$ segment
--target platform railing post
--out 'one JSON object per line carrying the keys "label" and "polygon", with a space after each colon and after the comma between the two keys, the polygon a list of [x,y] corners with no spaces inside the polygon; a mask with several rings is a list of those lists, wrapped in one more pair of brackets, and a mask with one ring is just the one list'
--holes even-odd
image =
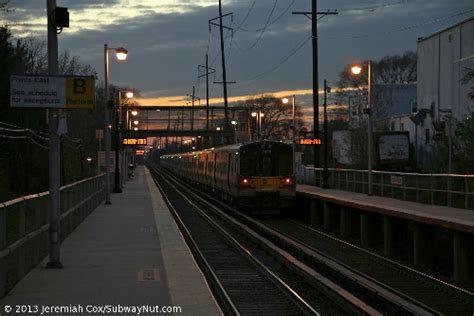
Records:
{"label": "platform railing post", "polygon": [[[2,204],[0,204],[0,253],[6,246],[6,207]],[[0,297],[4,297],[6,290],[6,258],[2,257],[0,257]]]}
{"label": "platform railing post", "polygon": [[[25,212],[26,205],[26,201],[24,200],[19,203],[18,208],[19,215],[18,228],[18,239],[19,239],[23,238],[26,234],[26,210]],[[18,273],[18,278],[21,279],[25,273],[25,246],[22,246],[17,249],[18,255],[17,269]]]}

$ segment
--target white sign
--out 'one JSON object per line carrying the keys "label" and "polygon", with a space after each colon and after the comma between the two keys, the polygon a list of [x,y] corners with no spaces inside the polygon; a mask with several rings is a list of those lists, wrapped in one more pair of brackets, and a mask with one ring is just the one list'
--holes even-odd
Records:
{"label": "white sign", "polygon": [[11,107],[40,108],[68,108],[91,109],[95,106],[95,84],[94,77],[88,77],[74,76],[70,77],[62,76],[23,76],[11,76],[10,101]]}
{"label": "white sign", "polygon": [[381,135],[379,138],[379,156],[380,160],[409,160],[409,142],[407,134],[388,134],[386,135]]}

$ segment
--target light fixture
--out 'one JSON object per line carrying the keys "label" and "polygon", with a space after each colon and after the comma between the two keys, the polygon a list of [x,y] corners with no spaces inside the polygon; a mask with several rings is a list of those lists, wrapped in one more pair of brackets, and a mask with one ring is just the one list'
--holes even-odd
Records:
{"label": "light fixture", "polygon": [[257,112],[252,112],[251,115],[252,117],[256,117],[257,116]]}
{"label": "light fixture", "polygon": [[237,121],[234,120],[232,121],[231,122],[232,125],[237,125]]}
{"label": "light fixture", "polygon": [[88,157],[87,156],[86,161],[91,162],[92,160],[92,158],[91,157]]}
{"label": "light fixture", "polygon": [[138,111],[134,110],[132,111],[131,112],[132,116],[137,116],[138,115]]}
{"label": "light fixture", "polygon": [[134,93],[131,91],[127,91],[129,92],[125,92],[127,93],[125,94],[127,98],[133,98],[134,97]]}
{"label": "light fixture", "polygon": [[138,125],[140,123],[138,122],[140,121],[137,120],[133,121],[134,126],[135,125]]}
{"label": "light fixture", "polygon": [[285,97],[285,98],[282,99],[282,103],[285,104],[287,104],[289,101],[289,99]]}
{"label": "light fixture", "polygon": [[127,59],[128,51],[128,50],[122,47],[120,47],[115,49],[117,59],[122,61]]}
{"label": "light fixture", "polygon": [[134,127],[133,129],[134,131],[138,131],[138,127]]}
{"label": "light fixture", "polygon": [[351,67],[351,72],[356,75],[359,75],[361,73],[362,69],[362,67],[358,65],[354,65],[356,66]]}

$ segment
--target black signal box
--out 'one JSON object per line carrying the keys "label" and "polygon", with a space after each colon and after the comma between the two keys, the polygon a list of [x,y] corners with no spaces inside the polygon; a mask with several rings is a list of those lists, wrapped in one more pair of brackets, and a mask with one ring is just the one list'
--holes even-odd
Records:
{"label": "black signal box", "polygon": [[56,27],[62,27],[60,28],[69,27],[69,15],[68,8],[64,7],[56,7],[55,12],[55,17]]}

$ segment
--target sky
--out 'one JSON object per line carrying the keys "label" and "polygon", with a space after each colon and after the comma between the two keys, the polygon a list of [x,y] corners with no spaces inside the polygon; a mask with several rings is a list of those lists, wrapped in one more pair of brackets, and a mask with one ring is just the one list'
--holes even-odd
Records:
{"label": "sky", "polygon": [[[129,51],[128,61],[121,63],[111,57],[110,72],[111,81],[114,85],[133,87],[141,92],[139,102],[144,105],[185,105],[194,85],[203,105],[205,98],[205,77],[199,78],[198,65],[204,65],[207,52],[210,66],[217,71],[210,78],[211,103],[222,102],[222,85],[212,83],[222,80],[219,28],[207,22],[219,15],[217,0],[141,0],[58,0],[56,5],[70,8],[70,26],[59,35],[59,49],[69,51],[97,70],[99,79],[103,81],[103,46],[106,42],[110,47],[126,47]],[[228,94],[231,101],[262,94],[273,94],[280,97],[296,94],[299,104],[311,104],[312,72],[311,22],[307,16],[291,14],[296,11],[311,11],[311,0],[223,0],[223,14],[232,13],[224,18],[224,25],[234,29],[225,31],[225,54],[227,61],[227,80],[237,82],[228,86]],[[319,0],[318,11],[337,10],[340,14],[321,16],[318,21],[319,83],[326,79],[333,85],[345,65],[369,59],[377,60],[387,55],[401,54],[409,50],[416,51],[416,38],[426,36],[474,15],[474,3],[470,0]],[[9,6],[14,12],[0,14],[3,23],[9,24],[15,37],[34,36],[46,40],[46,0],[11,0]]]}

